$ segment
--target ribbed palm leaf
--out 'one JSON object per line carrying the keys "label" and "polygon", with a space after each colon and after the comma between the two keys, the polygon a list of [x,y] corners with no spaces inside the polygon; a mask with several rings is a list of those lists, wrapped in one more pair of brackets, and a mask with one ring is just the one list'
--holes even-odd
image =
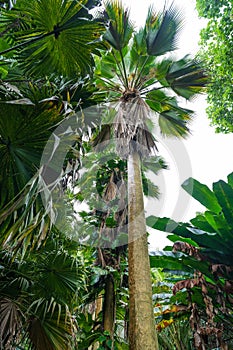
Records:
{"label": "ribbed palm leaf", "polygon": [[[46,142],[51,133],[50,128],[62,119],[62,117],[56,108],[49,109],[47,108],[43,110],[40,106],[13,104],[1,103],[0,120],[0,146],[1,168],[2,173],[1,178],[1,187],[9,189],[4,194],[8,200],[14,197],[25,185],[36,172],[39,167],[41,155]],[[4,203],[2,196],[1,202]]]}
{"label": "ribbed palm leaf", "polygon": [[11,32],[6,31],[6,34],[2,36],[11,42],[10,48],[2,52],[6,54],[10,51],[15,50],[18,61],[23,70],[31,74],[38,74],[43,75],[55,72],[70,76],[81,73],[86,74],[90,72],[94,62],[93,61],[92,54],[97,46],[97,42],[103,30],[103,26],[95,20],[91,20],[88,12],[84,10],[85,5],[89,3],[87,0],[78,1],[62,0],[33,0],[29,2],[25,0],[18,0],[15,8],[11,11],[2,11],[0,19],[0,27],[6,28],[6,26],[12,28]]}
{"label": "ribbed palm leaf", "polygon": [[[30,252],[30,255],[26,254],[22,262],[20,254],[16,260],[11,254],[6,251],[0,250],[1,279],[0,284],[0,320],[1,324],[0,337],[0,343],[1,347],[7,350],[13,349],[18,346],[24,346],[29,349],[43,350],[46,349],[56,350],[71,349],[72,338],[77,326],[73,316],[85,289],[84,279],[85,279],[86,268],[81,259],[79,259],[77,252],[78,247],[77,243],[65,241],[62,236],[58,236],[53,232],[54,236],[53,239],[48,239],[46,245],[38,251]],[[56,244],[55,236],[60,243]]]}
{"label": "ribbed palm leaf", "polygon": [[[14,248],[22,248],[25,252],[28,247],[38,247],[46,238],[52,224],[50,218],[54,216],[53,206],[50,202],[45,205],[41,199],[41,191],[50,191],[47,184],[43,183],[43,179],[41,175],[41,158],[46,144],[54,129],[82,102],[83,109],[90,104],[97,104],[97,99],[92,97],[96,89],[90,84],[86,84],[84,80],[76,82],[58,79],[41,81],[27,84],[20,83],[21,92],[16,86],[5,83],[0,88],[0,153],[1,159],[0,184],[2,188],[0,202],[0,219],[1,231],[0,244],[11,243]],[[60,174],[62,168],[54,174],[54,181]],[[85,122],[89,125],[87,119],[85,115]]]}

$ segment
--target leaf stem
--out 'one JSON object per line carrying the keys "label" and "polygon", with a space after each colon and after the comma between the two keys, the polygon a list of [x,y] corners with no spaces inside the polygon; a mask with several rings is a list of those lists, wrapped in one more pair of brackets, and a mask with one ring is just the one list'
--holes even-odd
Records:
{"label": "leaf stem", "polygon": [[124,77],[125,78],[123,71],[122,73],[122,67],[121,69],[120,63],[117,58],[113,50],[112,52],[113,56],[118,67],[120,73],[119,75],[116,71],[116,73],[119,79],[125,88],[126,86],[127,88],[127,82],[124,81]]}
{"label": "leaf stem", "polygon": [[149,55],[148,55],[145,60],[143,64],[141,69],[140,70],[139,74],[135,82],[135,88],[139,87],[138,86],[137,84],[138,84],[143,73],[143,70],[149,58]]}
{"label": "leaf stem", "polygon": [[121,50],[119,51],[120,53],[122,63],[123,69],[125,80],[126,86],[128,90],[129,87],[127,75],[125,64],[123,55]]}

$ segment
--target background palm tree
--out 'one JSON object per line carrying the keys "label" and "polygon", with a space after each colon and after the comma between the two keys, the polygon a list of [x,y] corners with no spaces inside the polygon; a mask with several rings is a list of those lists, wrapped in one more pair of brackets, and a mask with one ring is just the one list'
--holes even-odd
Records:
{"label": "background palm tree", "polygon": [[44,246],[39,249],[25,253],[23,259],[19,252],[16,257],[7,249],[1,249],[0,254],[1,273],[0,294],[0,320],[1,324],[0,339],[0,344],[3,349],[16,349],[21,346],[30,349],[71,349],[75,344],[75,339],[77,328],[77,323],[75,315],[82,302],[82,295],[86,293],[85,281],[88,269],[88,265],[80,258],[79,245],[69,240],[57,232],[53,231]]}
{"label": "background palm tree", "polygon": [[[206,83],[207,77],[197,62],[186,57],[180,60],[171,59],[166,55],[176,49],[177,35],[181,26],[181,14],[172,6],[161,13],[156,13],[152,7],[149,9],[145,26],[135,33],[132,23],[130,22],[128,10],[124,9],[120,1],[108,1],[105,5],[105,17],[108,22],[107,31],[104,37],[106,47],[97,63],[95,74],[96,80],[99,88],[107,92],[107,101],[118,101],[117,112],[113,122],[112,132],[116,140],[116,147],[119,155],[128,161],[128,242],[129,286],[130,304],[129,343],[130,349],[158,349],[155,331],[153,310],[152,305],[151,282],[148,253],[140,164],[140,159],[157,150],[152,133],[151,112],[155,111],[158,118],[157,126],[164,135],[180,137],[188,135],[188,123],[192,117],[192,112],[178,105],[178,97],[190,98],[201,91]],[[104,132],[105,127],[109,135],[108,127],[103,126],[101,136],[97,142],[106,139]]]}

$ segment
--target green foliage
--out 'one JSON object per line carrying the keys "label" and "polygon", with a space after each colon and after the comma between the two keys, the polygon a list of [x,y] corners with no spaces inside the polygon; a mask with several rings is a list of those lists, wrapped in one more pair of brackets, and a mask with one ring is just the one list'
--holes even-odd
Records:
{"label": "green foliage", "polygon": [[[98,1],[41,0],[37,1],[17,0],[13,8],[5,1],[0,14],[0,43],[1,59],[0,72],[2,80],[0,86],[1,107],[0,118],[0,153],[2,162],[1,185],[4,189],[0,207],[1,243],[0,321],[4,326],[2,338],[3,347],[17,345],[27,348],[56,350],[87,347],[99,343],[99,349],[127,349],[128,301],[127,266],[124,244],[127,239],[125,226],[127,219],[126,160],[108,154],[105,162],[99,159],[99,154],[92,152],[92,146],[97,149],[103,141],[109,141],[116,125],[120,125],[117,139],[122,142],[121,149],[125,150],[125,142],[142,155],[156,149],[152,131],[153,127],[149,117],[150,108],[159,114],[161,131],[165,135],[185,136],[188,131],[188,124],[193,112],[178,106],[179,98],[190,99],[204,88],[207,78],[199,63],[187,57],[176,62],[162,55],[174,51],[181,22],[180,13],[173,6],[159,14],[150,8],[145,26],[135,34],[128,14],[119,1],[107,2],[103,20],[107,20],[106,31],[100,46],[99,40],[103,32],[103,24],[93,18],[88,9],[93,7]],[[77,200],[88,202],[91,211],[79,213],[82,219],[75,227],[76,240],[78,231],[94,239],[105,232],[105,243],[114,242],[113,249],[91,249],[83,247],[81,253],[77,243],[72,241],[68,225],[62,225],[62,234],[56,231],[51,218],[58,215],[59,208],[54,208],[48,184],[42,182],[40,158],[47,140],[61,122],[75,114],[77,118],[70,127],[77,131],[75,136],[62,131],[51,145],[52,152],[58,150],[65,134],[73,139],[72,150],[68,151],[63,165],[58,170],[51,160],[51,169],[55,171],[55,182],[67,193],[69,202]],[[103,330],[103,308],[96,315],[91,308],[97,300],[104,299],[106,282],[109,275],[113,276],[116,295],[116,327],[113,341],[109,334]],[[144,194],[156,196],[158,192],[156,186],[148,180],[148,170],[156,173],[165,166],[164,161],[154,155],[142,162],[142,178]],[[91,112],[84,111],[85,107],[96,105],[100,101],[117,101],[121,103],[118,113],[106,114],[96,108]],[[78,183],[79,193],[75,194],[72,186],[76,186],[81,159],[88,171]],[[121,131],[122,115],[131,117],[125,130]],[[47,205],[43,205],[40,196],[40,191],[45,191],[49,199]],[[96,66],[93,84],[87,84],[95,62]],[[73,219],[76,213],[64,210],[63,217]],[[187,272],[191,273],[196,264],[194,258]],[[87,152],[89,156],[89,163],[80,157]],[[62,169],[65,174],[61,182],[57,179]],[[96,137],[92,145],[89,141],[93,133]],[[187,263],[184,255],[179,264]],[[101,119],[104,126],[98,134]],[[77,111],[82,108],[81,119]],[[231,214],[227,207],[226,216]],[[99,196],[103,199],[100,206]],[[95,208],[96,201],[100,207]],[[222,186],[218,194],[219,199]]]}
{"label": "green foliage", "polygon": [[212,125],[215,126],[217,132],[229,133],[233,131],[233,122],[232,115],[233,105],[232,82],[233,71],[231,62],[233,42],[233,38],[232,34],[233,30],[232,18],[233,6],[231,1],[227,0],[215,1],[217,0],[196,0],[197,8],[200,16],[208,19],[208,24],[201,32],[201,51],[200,55],[204,62],[211,76],[211,82],[208,88],[208,95],[207,99],[208,103],[207,113]]}
{"label": "green foliage", "polygon": [[[146,155],[146,150],[150,151],[155,148],[155,141],[148,127],[149,123],[148,112],[148,106],[159,115],[160,132],[166,136],[186,136],[189,131],[188,124],[192,117],[192,111],[181,107],[178,102],[179,95],[188,100],[202,91],[206,84],[207,77],[199,62],[193,60],[187,56],[177,61],[168,56],[176,48],[176,40],[181,24],[180,12],[173,6],[158,14],[151,6],[148,12],[147,20],[144,27],[135,32],[130,24],[128,11],[124,10],[120,1],[111,2],[107,2],[106,12],[109,23],[107,27],[107,33],[104,37],[108,43],[107,50],[100,50],[102,57],[96,57],[96,66],[95,75],[98,88],[105,92],[108,103],[117,100],[122,101],[114,120],[114,135],[117,140],[117,151],[124,158],[130,150],[129,141],[133,140],[143,145],[140,149],[136,144],[137,150],[142,156]],[[125,112],[128,116],[126,126],[121,119]],[[104,132],[101,139],[105,140]],[[122,129],[124,134],[124,141],[122,135]]]}
{"label": "green foliage", "polygon": [[146,21],[147,36],[146,39],[148,54],[150,55],[157,56],[162,55],[170,51],[177,49],[177,36],[181,27],[182,19],[181,13],[174,7],[172,6],[162,14],[156,14],[153,8],[154,7],[150,7]]}
{"label": "green foliage", "polygon": [[[222,337],[217,340],[223,345],[226,341],[230,325],[233,321],[231,316],[232,312],[233,281],[232,238],[233,208],[232,197],[233,190],[232,183],[232,174],[229,174],[227,183],[221,180],[213,184],[212,191],[206,186],[193,179],[188,179],[182,186],[185,190],[201,203],[209,209],[202,214],[199,214],[188,223],[177,223],[167,218],[160,218],[152,217],[148,218],[147,224],[152,227],[164,231],[171,233],[167,236],[174,244],[172,253],[171,247],[167,247],[166,251],[159,253],[155,252],[151,258],[151,267],[159,267],[166,271],[170,271],[178,277],[176,282],[173,276],[173,296],[168,296],[169,303],[175,303],[178,307],[173,317],[180,317],[188,314],[190,319],[190,324],[194,333],[195,345],[197,347],[198,342],[206,343],[205,337],[209,338],[209,343],[213,346],[218,344],[214,339],[219,329],[223,329]],[[208,322],[207,333],[202,327],[202,322]],[[171,277],[166,281],[172,281]],[[162,301],[166,304],[166,300]]]}
{"label": "green foliage", "polygon": [[[44,76],[45,74],[54,73],[70,76],[90,73],[93,66],[93,59],[92,55],[97,46],[97,41],[103,31],[103,27],[98,21],[90,19],[88,13],[83,12],[83,6],[87,5],[87,0],[79,1],[57,0],[41,1],[34,1],[18,0],[13,11],[2,10],[0,18],[0,28],[3,26],[4,40],[10,42],[10,48],[6,50],[2,49],[1,55],[13,50],[16,54],[17,60],[24,72],[31,74]],[[11,29],[5,29],[6,26]]]}
{"label": "green foliage", "polygon": [[118,0],[116,1],[107,1],[105,4],[105,15],[109,21],[109,25],[108,29],[104,35],[104,39],[112,46],[117,50],[121,52],[123,48],[127,45],[132,35],[133,27],[129,19],[129,14],[127,9],[126,12],[120,4]]}
{"label": "green foliage", "polygon": [[20,254],[14,256],[8,251],[1,248],[0,255],[1,274],[0,291],[0,295],[1,305],[0,309],[1,333],[0,344],[5,349],[11,349],[17,345],[28,346],[28,349],[63,349],[69,347],[72,343],[72,337],[77,326],[76,322],[72,315],[74,315],[76,309],[80,304],[82,293],[86,291],[84,282],[87,268],[80,257],[77,243],[71,242],[54,232],[45,245],[37,251],[30,252],[30,254],[26,254],[22,260]]}

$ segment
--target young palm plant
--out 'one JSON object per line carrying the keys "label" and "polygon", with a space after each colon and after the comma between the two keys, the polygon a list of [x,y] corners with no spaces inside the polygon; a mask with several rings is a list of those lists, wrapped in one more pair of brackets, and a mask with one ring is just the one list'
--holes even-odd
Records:
{"label": "young palm plant", "polygon": [[[129,18],[129,11],[123,8],[121,1],[106,1],[104,15],[108,23],[106,32],[104,36],[105,46],[101,58],[97,59],[95,76],[98,87],[106,92],[108,101],[118,101],[116,116],[111,127],[116,143],[116,148],[119,156],[127,159],[128,167],[128,245],[130,321],[129,326],[129,347],[134,350],[145,349],[158,349],[154,321],[152,302],[151,281],[148,254],[148,248],[143,199],[141,172],[141,159],[157,150],[155,140],[152,134],[151,112],[155,112],[157,119],[157,126],[164,135],[169,136],[184,137],[189,133],[188,124],[193,112],[178,105],[178,98],[190,99],[204,88],[207,78],[199,63],[187,57],[177,60],[167,55],[177,48],[177,35],[181,27],[182,21],[179,11],[173,6],[161,13],[156,13],[152,7],[149,8],[145,26],[136,32]],[[100,143],[109,138],[109,125],[102,125],[102,129],[95,143]]]}

